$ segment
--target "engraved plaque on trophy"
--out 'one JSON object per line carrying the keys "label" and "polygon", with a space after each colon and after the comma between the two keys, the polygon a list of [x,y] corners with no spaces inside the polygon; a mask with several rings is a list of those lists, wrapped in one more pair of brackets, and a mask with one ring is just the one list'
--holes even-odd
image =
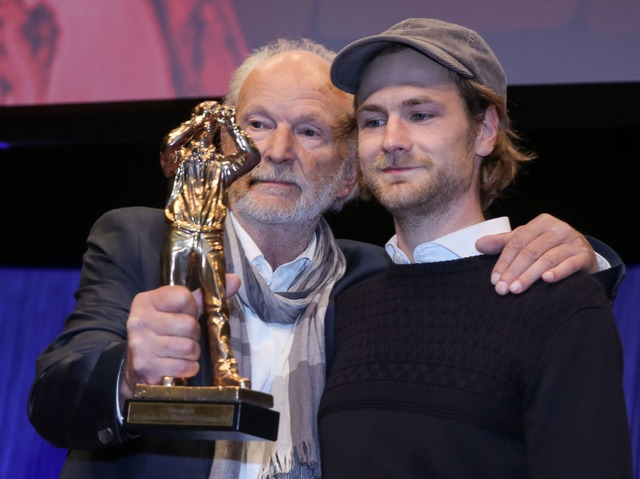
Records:
{"label": "engraved plaque on trophy", "polygon": [[[173,177],[173,186],[164,212],[170,227],[162,257],[163,284],[188,285],[193,275],[202,288],[207,340],[210,348],[213,373],[213,386],[191,386],[181,379],[165,377],[162,385],[136,385],[133,398],[125,402],[125,425],[132,430],[159,435],[176,435],[200,439],[259,440],[276,440],[280,413],[272,410],[273,396],[250,389],[250,381],[240,375],[230,344],[229,316],[225,298],[225,279],[226,267],[223,244],[223,226],[227,211],[226,188],[236,179],[258,165],[261,155],[250,138],[235,123],[233,108],[220,105],[212,100],[196,105],[190,119],[169,133],[162,144],[161,163],[166,176]],[[224,154],[215,147],[214,138],[218,132],[235,143],[235,152]]]}

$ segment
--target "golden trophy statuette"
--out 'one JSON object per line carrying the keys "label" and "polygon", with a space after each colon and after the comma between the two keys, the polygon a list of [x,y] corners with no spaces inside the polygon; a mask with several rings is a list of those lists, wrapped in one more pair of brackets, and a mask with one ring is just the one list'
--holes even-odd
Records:
{"label": "golden trophy statuette", "polygon": [[[230,344],[229,314],[225,300],[225,281],[226,267],[223,243],[223,228],[227,210],[226,188],[236,179],[259,164],[260,154],[250,138],[235,123],[235,110],[213,101],[207,101],[195,106],[191,118],[165,136],[161,151],[161,164],[166,177],[173,177],[173,186],[164,212],[170,226],[162,257],[163,284],[188,285],[192,276],[197,278],[202,289],[207,338],[210,349],[214,386],[189,386],[184,379],[165,377],[162,385],[136,385],[133,398],[125,402],[125,425],[135,431],[161,435],[177,435],[200,439],[259,440],[276,440],[280,413],[272,410],[273,396],[250,389],[250,381],[240,375]],[[217,133],[226,134],[235,144],[235,152],[226,156],[216,149],[214,139]]]}

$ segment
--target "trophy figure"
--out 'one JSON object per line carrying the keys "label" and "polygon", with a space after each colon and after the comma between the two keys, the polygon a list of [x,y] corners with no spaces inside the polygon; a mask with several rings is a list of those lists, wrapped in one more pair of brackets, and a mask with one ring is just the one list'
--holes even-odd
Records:
{"label": "trophy figure", "polygon": [[[213,101],[205,101],[193,109],[191,118],[165,136],[161,151],[161,164],[166,177],[173,177],[173,186],[164,212],[170,226],[162,257],[163,284],[189,286],[192,276],[196,276],[202,290],[207,339],[209,344],[213,374],[213,387],[193,387],[181,378],[164,377],[162,385],[136,385],[133,399],[126,402],[125,424],[133,429],[158,434],[180,434],[193,438],[247,440],[276,440],[279,414],[272,410],[273,400],[271,395],[251,390],[249,379],[242,377],[230,345],[229,315],[225,299],[225,279],[226,267],[223,245],[223,228],[227,210],[226,189],[236,179],[254,168],[260,161],[260,154],[250,138],[235,123],[233,108],[220,105]],[[217,151],[214,142],[217,133],[224,134],[235,143],[235,153],[225,155]]]}

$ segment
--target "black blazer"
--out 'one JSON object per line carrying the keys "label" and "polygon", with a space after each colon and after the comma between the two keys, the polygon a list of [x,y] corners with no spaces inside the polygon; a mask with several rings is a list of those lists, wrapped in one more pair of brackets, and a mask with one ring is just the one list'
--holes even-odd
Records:
{"label": "black blazer", "polygon": [[[134,295],[160,286],[160,255],[167,231],[162,210],[146,208],[126,208],[109,212],[97,221],[88,238],[75,310],[66,321],[64,330],[37,360],[36,378],[29,395],[28,410],[30,419],[38,432],[55,446],[71,449],[60,477],[77,479],[144,477],[164,478],[189,477],[208,477],[215,443],[208,441],[192,441],[140,436],[124,430],[119,423],[116,394],[119,371],[126,348],[126,321]],[[340,244],[347,260],[347,273],[336,285],[337,292],[386,266],[388,261],[383,249],[369,244],[346,241]],[[202,361],[200,372],[192,382],[198,385],[211,384],[209,361]],[[208,343],[202,341],[202,358],[208,358]],[[333,294],[327,315],[332,325]]]}

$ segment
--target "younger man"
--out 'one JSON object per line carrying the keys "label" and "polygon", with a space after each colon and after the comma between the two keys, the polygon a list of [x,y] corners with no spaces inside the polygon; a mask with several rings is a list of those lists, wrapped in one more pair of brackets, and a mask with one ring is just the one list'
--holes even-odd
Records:
{"label": "younger man", "polygon": [[378,35],[358,40],[339,52],[330,71],[335,86],[355,95],[360,159],[363,175],[374,195],[393,214],[397,234],[386,245],[395,265],[344,291],[336,300],[337,351],[321,403],[319,416],[323,478],[522,478],[630,478],[632,473],[628,426],[622,387],[621,349],[616,324],[603,289],[591,278],[581,273],[554,285],[538,282],[522,295],[500,297],[482,280],[494,266],[496,258],[480,255],[473,245],[480,236],[509,230],[506,217],[485,221],[486,208],[512,180],[520,163],[529,159],[514,145],[505,106],[507,81],[501,66],[484,40],[467,28],[432,19],[408,19]]}

